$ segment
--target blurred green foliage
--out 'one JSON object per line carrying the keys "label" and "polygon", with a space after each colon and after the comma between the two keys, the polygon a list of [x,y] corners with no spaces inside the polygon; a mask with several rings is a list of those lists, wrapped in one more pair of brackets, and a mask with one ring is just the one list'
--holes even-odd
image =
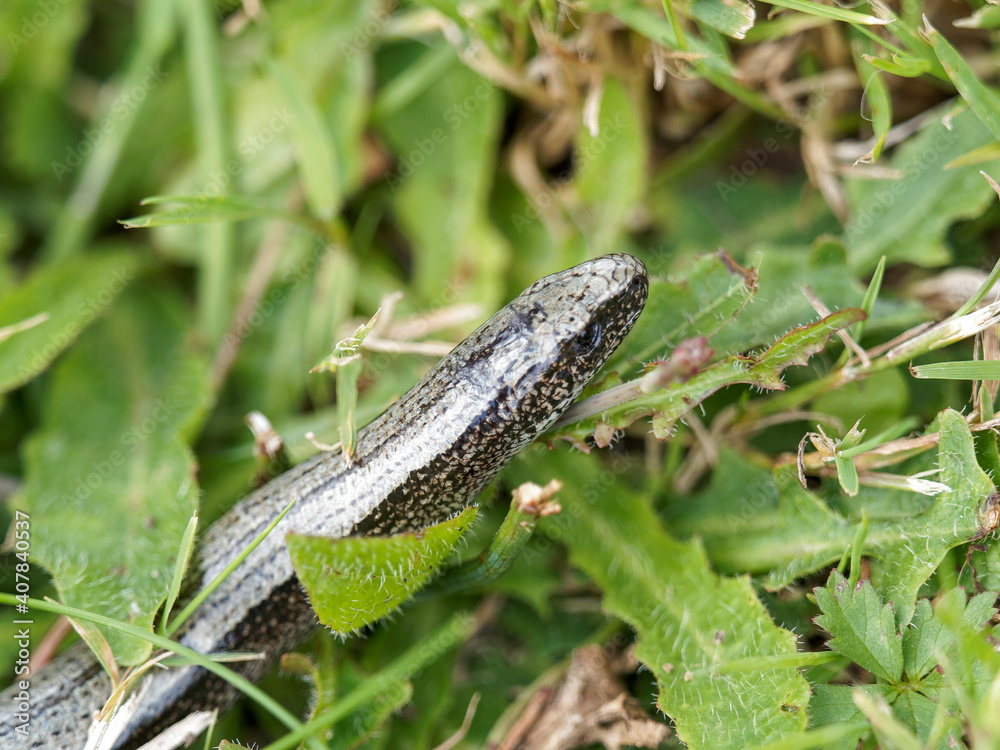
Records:
{"label": "blurred green foliage", "polygon": [[[562,674],[574,649],[596,640],[620,651],[634,640],[645,671],[622,683],[655,717],[654,701],[688,747],[907,746],[996,746],[1000,727],[988,708],[1000,679],[984,633],[988,595],[967,618],[963,591],[1000,589],[994,474],[1000,465],[994,436],[967,426],[992,418],[991,398],[954,381],[914,381],[886,342],[957,308],[975,289],[941,273],[950,266],[993,266],[999,213],[987,176],[1000,179],[994,8],[920,0],[844,8],[801,0],[756,4],[721,0],[597,2],[273,2],[6,0],[0,6],[0,491],[5,521],[17,508],[31,515],[30,591],[146,626],[164,599],[185,524],[196,506],[205,525],[251,489],[256,467],[243,415],[263,411],[298,461],[317,450],[303,435],[337,441],[338,403],[334,377],[307,372],[381,306],[402,355],[363,349],[355,417],[363,425],[412,385],[434,360],[419,348],[446,349],[536,278],[610,250],[636,253],[655,276],[642,322],[592,392],[636,379],[685,340],[706,336],[712,389],[680,383],[560,432],[585,446],[596,429],[620,428],[609,451],[531,450],[500,481],[562,479],[565,513],[546,519],[509,573],[480,592],[422,601],[346,644],[321,633],[303,648],[320,655],[297,668],[322,695],[311,716],[336,722],[336,746],[433,748],[458,731],[473,692],[483,696],[462,747],[481,747],[510,733],[525,702]],[[876,628],[865,631],[849,612],[830,625],[842,578],[811,596],[832,565],[854,561]],[[880,455],[842,456],[840,441],[856,421],[872,435],[917,423],[919,436]],[[872,671],[863,650],[890,637],[934,652],[904,674]],[[884,256],[888,269],[859,343],[871,363],[829,337],[858,321],[871,273]],[[248,744],[281,734],[271,717],[232,712],[224,730]],[[486,505],[455,557],[474,558],[499,523],[500,511]],[[454,612],[479,606],[475,638],[465,619],[440,651],[421,647]],[[973,358],[969,343],[938,354],[935,339],[912,353],[921,363]],[[120,661],[145,658],[147,645],[106,632]],[[18,592],[16,546],[0,559],[2,590]],[[833,466],[849,462],[861,479],[857,495],[844,494]],[[853,645],[832,658],[820,626]],[[0,638],[3,669],[13,666],[12,638]],[[915,493],[913,475],[948,488]],[[987,327],[983,352],[995,358],[995,334]],[[288,678],[272,677],[272,693],[288,691]],[[773,397],[738,382],[786,391]],[[5,609],[0,636],[14,632]]]}

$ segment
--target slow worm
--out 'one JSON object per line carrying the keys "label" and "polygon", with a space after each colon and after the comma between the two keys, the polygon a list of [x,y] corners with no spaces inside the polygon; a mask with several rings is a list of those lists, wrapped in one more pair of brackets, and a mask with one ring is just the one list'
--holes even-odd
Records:
{"label": "slow worm", "polygon": [[[181,643],[203,653],[229,651],[266,652],[267,658],[237,665],[241,673],[255,681],[271,668],[280,654],[293,648],[316,628],[318,624],[294,573],[283,539],[289,530],[335,537],[391,534],[422,529],[447,518],[469,505],[508,461],[555,422],[618,347],[644,306],[648,285],[644,265],[630,255],[616,254],[594,259],[535,282],[455,348],[393,406],[359,433],[354,461],[346,467],[338,453],[322,453],[293,468],[243,499],[205,532],[193,575],[208,584],[295,497],[299,502],[265,540],[197,610],[179,637]],[[83,748],[92,718],[109,696],[110,682],[87,649],[81,645],[69,649],[31,679],[30,724],[18,731],[16,685],[0,695],[0,748],[23,747],[68,750]],[[115,747],[134,747],[193,710],[229,707],[237,697],[231,687],[199,667],[179,667],[147,676],[140,707]]]}

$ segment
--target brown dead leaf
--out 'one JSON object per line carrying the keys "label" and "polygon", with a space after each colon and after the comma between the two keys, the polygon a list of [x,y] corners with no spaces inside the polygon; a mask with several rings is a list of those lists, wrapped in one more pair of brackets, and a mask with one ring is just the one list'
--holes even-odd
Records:
{"label": "brown dead leaf", "polygon": [[538,691],[527,703],[521,716],[499,746],[498,750],[566,750],[596,744],[615,750],[627,745],[637,747],[656,748],[670,736],[670,728],[649,716],[636,698],[625,690],[620,676],[634,670],[636,665],[630,652],[612,657],[598,645],[593,644],[576,649],[561,682]]}

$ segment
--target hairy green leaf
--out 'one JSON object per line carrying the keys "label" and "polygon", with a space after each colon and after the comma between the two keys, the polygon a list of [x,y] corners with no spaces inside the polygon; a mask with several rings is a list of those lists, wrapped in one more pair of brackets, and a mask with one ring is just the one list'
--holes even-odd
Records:
{"label": "hairy green leaf", "polygon": [[134,281],[140,263],[136,253],[119,251],[92,254],[61,263],[42,267],[0,298],[0,329],[16,325],[20,329],[0,340],[0,393],[10,390],[30,380],[45,370],[60,353],[72,344],[83,331],[97,320],[107,306]]}
{"label": "hairy green leaf", "polygon": [[426,582],[437,570],[476,515],[475,507],[470,507],[454,518],[435,525],[419,533],[406,533],[388,537],[350,538],[332,538],[293,533],[287,535],[289,553],[298,576],[309,595],[311,603],[322,623],[338,633],[350,633],[379,619],[395,609]]}
{"label": "hairy green leaf", "polygon": [[[55,369],[41,428],[27,441],[24,498],[33,518],[32,557],[51,571],[63,602],[151,629],[153,617],[167,595],[174,567],[173,553],[179,553],[184,532],[197,506],[198,488],[194,478],[195,462],[187,442],[207,402],[207,384],[202,363],[184,349],[186,319],[174,297],[144,288],[128,292],[116,306],[116,314],[93,326]],[[149,644],[111,631],[104,632],[118,660],[130,665],[142,660],[149,652]]]}
{"label": "hairy green leaf", "polygon": [[540,530],[568,545],[573,563],[592,576],[604,593],[603,608],[632,625],[638,632],[636,655],[656,677],[659,690],[657,705],[675,721],[679,737],[691,748],[738,748],[787,735],[803,728],[809,689],[795,668],[784,666],[716,674],[729,663],[755,656],[766,665],[769,658],[796,654],[795,635],[776,626],[756,597],[748,579],[719,577],[710,570],[705,554],[698,542],[677,542],[666,533],[646,501],[627,486],[628,465],[623,463],[602,469],[585,455],[562,452],[546,457],[545,470],[567,480],[560,497],[564,513],[543,519]]}
{"label": "hairy green leaf", "polygon": [[[678,420],[718,390],[736,384],[746,384],[769,390],[785,389],[782,373],[787,367],[806,364],[810,357],[822,350],[832,334],[864,319],[864,314],[859,308],[849,308],[832,314],[818,321],[789,331],[761,355],[727,357],[703,369],[685,381],[668,383],[662,388],[617,405],[602,412],[599,419],[604,424],[619,429],[625,428],[644,416],[652,416],[653,434],[661,440],[671,435]],[[569,439],[579,446],[593,431],[598,417],[591,417],[552,431],[549,435]]]}
{"label": "hairy green leaf", "polygon": [[912,614],[917,592],[942,561],[946,552],[953,547],[982,537],[997,529],[998,496],[992,481],[977,463],[972,436],[964,418],[955,410],[946,410],[939,417],[940,438],[938,456],[940,473],[936,478],[951,489],[941,494],[929,509],[910,520],[903,520],[887,530],[897,538],[888,544],[875,545],[872,551],[882,562],[878,572],[885,598],[894,602],[898,619],[901,625],[908,623]]}

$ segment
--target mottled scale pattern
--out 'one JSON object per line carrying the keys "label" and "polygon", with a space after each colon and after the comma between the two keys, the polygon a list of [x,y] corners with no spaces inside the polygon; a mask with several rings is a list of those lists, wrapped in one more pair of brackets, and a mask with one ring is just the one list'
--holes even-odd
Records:
{"label": "mottled scale pattern", "polygon": [[[294,573],[283,540],[289,530],[334,536],[383,535],[425,528],[466,508],[507,462],[559,417],[616,349],[644,307],[648,285],[644,265],[632,256],[615,253],[538,280],[461,343],[385,413],[359,433],[355,460],[346,466],[338,453],[320,454],[290,470],[245,498],[206,531],[197,560],[204,584],[210,582],[295,497],[299,502],[280,524],[199,609],[179,639],[185,645],[204,653],[230,650],[267,652],[267,659],[235,666],[251,680],[260,679],[280,654],[294,647],[318,626]],[[9,693],[0,694],[0,747],[83,748],[88,717],[102,705],[110,684],[81,646],[55,661],[33,680],[35,702],[31,740],[24,744],[10,732]],[[134,747],[195,708],[229,707],[236,697],[230,687],[196,666],[159,672],[146,681],[141,708],[117,747]]]}

